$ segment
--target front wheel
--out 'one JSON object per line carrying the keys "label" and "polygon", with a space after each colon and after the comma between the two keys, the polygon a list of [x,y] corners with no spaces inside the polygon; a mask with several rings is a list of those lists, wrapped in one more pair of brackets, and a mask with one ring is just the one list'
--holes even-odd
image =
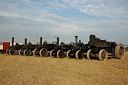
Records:
{"label": "front wheel", "polygon": [[100,50],[99,54],[98,58],[99,56],[99,60],[104,61],[106,61],[108,57],[108,54],[106,50],[105,49],[101,49],[103,50]]}

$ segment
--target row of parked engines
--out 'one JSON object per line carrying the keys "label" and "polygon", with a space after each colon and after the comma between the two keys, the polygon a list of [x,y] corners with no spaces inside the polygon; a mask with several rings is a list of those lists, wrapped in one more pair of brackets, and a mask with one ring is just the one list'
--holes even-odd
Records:
{"label": "row of parked engines", "polygon": [[79,39],[79,43],[78,40],[78,36],[75,36],[75,43],[73,42],[68,43],[70,44],[66,44],[62,42],[61,42],[59,46],[59,37],[57,37],[57,41],[51,42],[53,43],[47,43],[45,40],[42,45],[42,37],[40,37],[40,44],[35,44],[37,45],[30,43],[27,44],[27,40],[25,37],[25,44],[23,45],[19,45],[18,42],[15,46],[14,43],[14,37],[12,37],[12,46],[10,46],[6,52],[6,53],[11,55],[16,54],[28,56],[33,56],[31,55],[45,57],[50,56],[52,57],[63,58],[65,57],[70,58],[83,59],[84,57],[88,59],[96,58],[102,61],[108,60],[107,59],[112,57],[120,59],[123,59],[125,56],[125,50],[124,46],[120,45],[118,45],[114,42],[109,42],[105,40],[101,40],[100,38],[95,37],[95,35],[90,35],[89,38],[89,42],[86,44],[82,43]]}

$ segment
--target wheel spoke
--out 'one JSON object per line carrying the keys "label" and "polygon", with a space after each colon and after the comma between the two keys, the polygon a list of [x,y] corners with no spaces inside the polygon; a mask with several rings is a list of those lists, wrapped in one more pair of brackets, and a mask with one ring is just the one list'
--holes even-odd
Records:
{"label": "wheel spoke", "polygon": [[115,50],[115,54],[116,58],[123,59],[125,56],[125,50],[124,46],[120,45],[118,46],[116,46]]}
{"label": "wheel spoke", "polygon": [[99,55],[99,60],[103,61],[107,61],[106,60],[108,57],[107,51],[105,49],[101,49],[103,50],[100,50]]}

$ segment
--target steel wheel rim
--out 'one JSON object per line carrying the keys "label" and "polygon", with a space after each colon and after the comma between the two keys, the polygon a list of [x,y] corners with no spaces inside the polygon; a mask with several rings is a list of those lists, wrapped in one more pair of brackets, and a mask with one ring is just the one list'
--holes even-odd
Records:
{"label": "steel wheel rim", "polygon": [[46,56],[47,52],[44,48],[41,52],[41,54],[44,58]]}
{"label": "steel wheel rim", "polygon": [[119,52],[119,58],[123,58],[125,54],[124,48],[122,47],[120,47]]}

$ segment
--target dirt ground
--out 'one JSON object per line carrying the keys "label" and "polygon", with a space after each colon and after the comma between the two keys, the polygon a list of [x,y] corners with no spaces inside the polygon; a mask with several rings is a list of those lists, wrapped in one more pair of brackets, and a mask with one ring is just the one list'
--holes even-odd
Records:
{"label": "dirt ground", "polygon": [[14,55],[0,54],[0,85],[124,85],[128,84],[128,53],[127,51],[126,56],[123,60],[117,59],[111,58],[113,59],[108,59],[107,61],[103,62],[95,59],[91,60],[83,59],[84,60],[69,59],[65,58],[59,59],[58,58],[44,57],[24,56]]}

